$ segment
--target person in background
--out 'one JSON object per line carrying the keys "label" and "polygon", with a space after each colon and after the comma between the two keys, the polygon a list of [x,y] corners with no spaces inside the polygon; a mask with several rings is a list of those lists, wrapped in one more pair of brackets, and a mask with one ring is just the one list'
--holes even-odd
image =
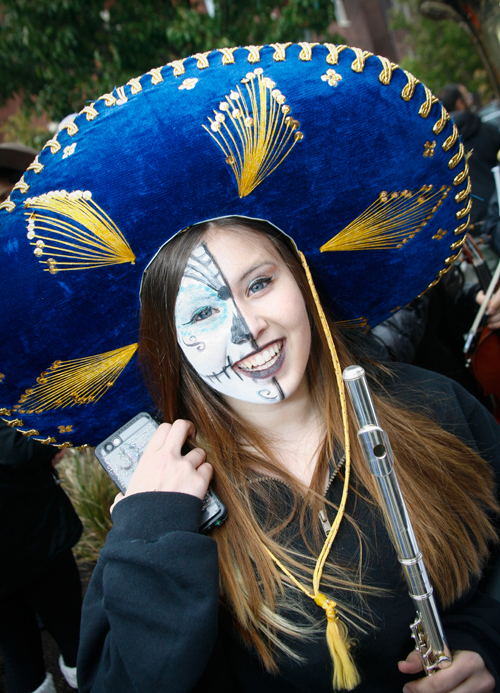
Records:
{"label": "person in background", "polygon": [[27,439],[0,419],[0,548],[3,559],[0,574],[0,650],[4,660],[8,693],[55,693],[52,674],[46,673],[37,614],[60,648],[59,666],[70,687],[77,689],[76,672],[81,606],[81,585],[77,566],[71,550],[81,536],[82,525],[68,498],[62,489],[54,466],[64,454],[55,448]]}
{"label": "person in background", "polygon": [[471,181],[473,202],[471,212],[471,224],[475,225],[487,216],[489,201],[495,189],[494,180],[491,170],[498,162],[497,156],[500,149],[500,132],[497,128],[487,123],[483,123],[479,117],[471,111],[471,98],[463,84],[449,84],[440,91],[438,95],[444,106],[453,119],[461,136],[466,153],[473,152],[469,160],[469,168]]}
{"label": "person in background", "polygon": [[[81,537],[82,525],[68,498],[61,487],[55,466],[64,453],[25,437],[0,418],[0,549],[3,559],[0,574],[0,652],[3,657],[7,683],[7,693],[56,693],[52,674],[46,673],[38,617],[59,646],[60,651],[59,666],[69,686],[77,689],[76,668],[81,608],[81,587],[79,573],[71,549]],[[0,144],[0,201],[6,198],[24,171],[36,156],[37,151],[21,144]]]}

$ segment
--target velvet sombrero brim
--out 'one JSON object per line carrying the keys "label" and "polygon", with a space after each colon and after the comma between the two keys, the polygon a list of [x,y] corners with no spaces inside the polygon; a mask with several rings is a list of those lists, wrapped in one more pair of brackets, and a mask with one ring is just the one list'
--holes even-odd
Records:
{"label": "velvet sombrero brim", "polygon": [[207,219],[235,215],[268,220],[292,238],[322,282],[323,300],[341,318],[367,329],[412,300],[448,269],[460,250],[468,220],[470,187],[464,150],[455,127],[435,97],[418,80],[385,59],[345,46],[306,44],[215,50],[155,69],[89,105],[43,148],[0,211],[2,309],[0,319],[2,342],[0,405],[3,417],[26,434],[56,445],[95,445],[139,411],[151,407],[135,363],[139,309],[139,289],[143,271],[160,246],[185,227]]}

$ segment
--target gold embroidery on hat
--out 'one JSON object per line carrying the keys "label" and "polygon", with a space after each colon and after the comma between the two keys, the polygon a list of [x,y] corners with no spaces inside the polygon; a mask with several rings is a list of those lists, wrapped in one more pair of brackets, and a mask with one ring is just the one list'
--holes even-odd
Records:
{"label": "gold embroidery on hat", "polygon": [[142,91],[142,86],[139,78],[133,78],[127,82],[127,85],[131,87],[131,93],[134,95]]}
{"label": "gold embroidery on hat", "polygon": [[459,132],[454,122],[453,124],[453,128],[452,133],[445,141],[442,145],[442,149],[446,152],[450,150],[455,144],[458,139],[459,135]]}
{"label": "gold embroidery on hat", "polygon": [[113,106],[116,104],[117,100],[115,96],[111,93],[107,93],[103,95],[97,100],[103,100],[108,108]]}
{"label": "gold embroidery on hat", "polygon": [[125,347],[101,354],[68,361],[55,361],[37,380],[37,385],[26,390],[19,400],[20,404],[38,414],[48,411],[71,406],[95,403],[111,388],[129,362],[137,349],[138,344],[132,344]]}
{"label": "gold embroidery on hat", "polygon": [[456,217],[458,221],[464,218],[470,211],[472,206],[472,200],[469,196],[469,199],[465,207],[460,210],[456,213]]}
{"label": "gold embroidery on hat", "polygon": [[26,437],[31,437],[36,435],[40,435],[40,433],[38,430],[34,429],[29,429],[31,430],[24,431],[20,431],[23,436]]}
{"label": "gold embroidery on hat", "polygon": [[467,179],[467,184],[466,188],[455,195],[455,200],[458,204],[459,203],[463,202],[470,193],[471,191],[471,181],[469,176]]}
{"label": "gold embroidery on hat", "polygon": [[264,47],[262,46],[248,45],[250,46],[245,46],[246,50],[250,51],[249,52],[248,58],[248,62],[253,64],[256,63],[260,61],[260,50]]}
{"label": "gold embroidery on hat", "polygon": [[286,43],[275,43],[271,44],[270,43],[271,47],[275,49],[275,53],[273,55],[273,60],[277,62],[280,61],[284,61],[286,58],[286,49],[291,45],[291,41]]}
{"label": "gold embroidery on hat", "polygon": [[195,53],[192,57],[197,59],[197,68],[200,69],[204,69],[209,67],[208,56],[209,55],[211,51],[206,51],[208,52],[199,53]]}
{"label": "gold embroidery on hat", "polygon": [[426,157],[433,157],[435,153],[436,141],[434,140],[433,142],[429,141],[425,142],[423,156]]}
{"label": "gold embroidery on hat", "polygon": [[118,228],[107,214],[94,202],[90,191],[74,191],[70,193],[63,190],[50,192],[40,196],[26,199],[24,205],[27,209],[42,210],[48,213],[27,212],[28,222],[28,238],[35,247],[34,253],[36,257],[48,256],[48,260],[39,262],[49,265],[46,270],[53,274],[59,271],[85,269],[129,262],[134,265],[135,257],[130,247]]}
{"label": "gold embroidery on hat", "polygon": [[465,150],[462,142],[460,142],[458,151],[452,158],[448,163],[448,167],[451,169],[455,168],[464,156]]}
{"label": "gold embroidery on hat", "polygon": [[439,229],[436,233],[436,234],[432,236],[432,239],[437,240],[442,240],[443,237],[447,234],[447,230],[443,229]]}
{"label": "gold embroidery on hat", "polygon": [[379,81],[385,85],[389,85],[392,78],[393,70],[398,69],[400,66],[392,62],[386,58],[381,56],[377,56],[383,65],[383,69],[379,76]]}
{"label": "gold embroidery on hat", "polygon": [[86,114],[86,118],[88,121],[92,121],[98,115],[98,111],[94,108],[94,103],[91,104],[86,106],[80,111],[80,114]]}
{"label": "gold embroidery on hat", "polygon": [[124,86],[121,86],[115,89],[118,95],[118,100],[117,100],[115,105],[122,105],[128,102],[128,98],[126,94]]}
{"label": "gold embroidery on hat", "polygon": [[354,52],[356,56],[355,60],[351,63],[351,69],[355,72],[362,73],[364,69],[366,59],[374,54],[373,53],[357,48],[351,48]]}
{"label": "gold embroidery on hat", "polygon": [[463,182],[468,175],[469,174],[469,170],[468,161],[471,155],[472,155],[472,151],[471,151],[466,154],[465,159],[465,165],[464,170],[455,176],[453,183],[454,186],[457,186],[463,183]]}
{"label": "gold embroidery on hat", "polygon": [[414,94],[415,88],[421,82],[410,73],[405,70],[403,70],[408,80],[408,82],[403,89],[401,93],[401,97],[406,101],[410,101]]}
{"label": "gold embroidery on hat", "polygon": [[76,148],[77,143],[73,141],[73,144],[66,146],[63,151],[63,154],[62,158],[65,159],[72,155],[74,152]]}
{"label": "gold embroidery on hat", "polygon": [[46,445],[56,443],[56,439],[52,437],[48,437],[44,439],[37,439],[37,442],[42,443],[40,444]]}
{"label": "gold embroidery on hat", "polygon": [[300,123],[290,116],[291,107],[285,104],[286,98],[276,87],[275,81],[263,76],[262,68],[256,68],[253,72],[249,72],[241,81],[244,85],[243,90],[238,84],[219,106],[220,111],[214,111],[215,118],[209,117],[210,127],[203,126],[215,140],[224,153],[226,162],[232,169],[237,180],[239,196],[243,198],[247,195],[279,166],[295,145],[304,136],[298,130]]}
{"label": "gold embroidery on hat", "polygon": [[338,321],[335,322],[336,325],[344,329],[360,329],[366,332],[370,329],[368,322],[366,317],[360,317],[356,318]]}
{"label": "gold embroidery on hat", "polygon": [[40,163],[38,158],[39,156],[40,155],[36,155],[36,156],[32,163],[28,166],[27,171],[32,170],[37,174],[38,174],[43,170],[44,166],[44,165]]}
{"label": "gold embroidery on hat", "polygon": [[51,153],[54,154],[58,152],[60,150],[61,146],[60,144],[55,137],[50,139],[44,144],[43,149],[50,147]]}
{"label": "gold embroidery on hat", "polygon": [[181,90],[193,90],[199,80],[196,78],[187,78],[179,85],[178,89]]}
{"label": "gold embroidery on hat", "polygon": [[302,61],[310,61],[312,58],[312,48],[320,44],[317,43],[299,42],[298,44],[302,49],[299,55],[299,59]]}
{"label": "gold embroidery on hat", "polygon": [[467,239],[467,235],[465,233],[463,237],[464,238],[462,238],[455,242],[450,245],[450,250],[454,251],[462,247]]}
{"label": "gold embroidery on hat", "polygon": [[151,82],[154,86],[163,81],[163,78],[161,72],[161,67],[157,68],[153,68],[145,74],[147,74],[151,76]]}
{"label": "gold embroidery on hat", "polygon": [[441,104],[441,115],[439,119],[433,127],[434,134],[439,135],[442,131],[447,123],[450,119],[449,115],[445,108]]}
{"label": "gold embroidery on hat", "polygon": [[0,204],[0,210],[2,209],[6,209],[9,213],[13,211],[16,207],[15,203],[10,200],[10,195],[6,200],[1,203]]}
{"label": "gold embroidery on hat", "polygon": [[331,251],[345,251],[375,249],[398,249],[411,240],[429,221],[448,193],[449,189],[445,184],[435,191],[432,185],[424,185],[420,190],[414,191],[405,190],[398,192],[382,192],[376,200],[359,216],[339,233],[320,248],[320,252]]}
{"label": "gold embroidery on hat", "polygon": [[234,64],[236,62],[235,61],[233,53],[237,50],[237,47],[232,47],[228,48],[221,48],[217,50],[223,54],[222,63],[224,65],[230,64]]}
{"label": "gold embroidery on hat", "polygon": [[169,63],[167,63],[167,66],[171,66],[173,69],[173,76],[177,77],[185,73],[184,62],[185,59],[181,59],[179,60],[175,60]]}
{"label": "gold embroidery on hat", "polygon": [[19,181],[14,185],[13,190],[19,190],[22,194],[26,194],[29,189],[29,185],[25,182],[24,178],[24,174]]}
{"label": "gold embroidery on hat", "polygon": [[460,234],[466,231],[469,226],[470,222],[470,214],[465,221],[454,230],[454,232],[453,232],[455,236]]}
{"label": "gold embroidery on hat", "polygon": [[324,46],[328,49],[329,53],[326,58],[326,62],[331,65],[335,65],[338,64],[338,60],[340,52],[341,52],[349,47],[346,45],[337,45],[329,43],[325,43]]}
{"label": "gold embroidery on hat", "polygon": [[452,265],[453,265],[456,260],[460,257],[461,251],[458,252],[458,253],[452,256],[445,259],[445,264]]}
{"label": "gold embroidery on hat", "polygon": [[342,76],[333,69],[328,69],[325,74],[321,75],[321,81],[327,81],[328,85],[331,86],[336,87],[338,83],[342,80]]}
{"label": "gold embroidery on hat", "polygon": [[62,132],[65,128],[69,136],[73,136],[77,133],[79,129],[77,125],[73,121],[69,121],[66,123],[59,127]]}
{"label": "gold embroidery on hat", "polygon": [[65,425],[59,425],[58,428],[59,433],[63,434],[64,433],[73,432],[73,427],[72,425],[68,425],[64,426]]}
{"label": "gold embroidery on hat", "polygon": [[434,103],[440,103],[436,96],[433,95],[429,88],[424,85],[423,84],[425,93],[425,102],[421,106],[418,113],[422,118],[427,118],[429,114]]}
{"label": "gold embroidery on hat", "polygon": [[13,428],[17,426],[23,426],[24,424],[22,420],[18,419],[13,419],[13,420],[6,422],[8,427]]}

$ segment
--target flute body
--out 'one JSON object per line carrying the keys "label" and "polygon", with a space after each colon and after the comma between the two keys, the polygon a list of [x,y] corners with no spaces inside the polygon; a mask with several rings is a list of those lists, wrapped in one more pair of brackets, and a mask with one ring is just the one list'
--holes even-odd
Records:
{"label": "flute body", "polygon": [[419,651],[426,675],[431,675],[435,670],[448,667],[451,663],[451,655],[447,645],[433,592],[400,488],[395,470],[392,450],[387,434],[380,426],[366,380],[364,369],[359,366],[351,366],[345,369],[343,376],[359,425],[358,436],[368,468],[376,480],[388,531],[404,573],[410,596],[416,609],[416,620],[409,626],[415,642],[415,648]]}

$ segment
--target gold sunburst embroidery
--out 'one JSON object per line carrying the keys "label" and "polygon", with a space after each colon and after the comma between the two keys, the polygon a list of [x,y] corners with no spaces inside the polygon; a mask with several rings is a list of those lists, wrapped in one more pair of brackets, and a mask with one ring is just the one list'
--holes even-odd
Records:
{"label": "gold sunburst embroidery", "polygon": [[210,127],[203,125],[224,152],[226,162],[232,169],[236,178],[240,199],[249,194],[280,165],[303,135],[298,129],[301,124],[290,115],[291,109],[286,103],[286,98],[276,86],[275,82],[264,76],[262,68],[256,68],[253,72],[249,72],[241,81],[244,86],[237,85],[219,106],[219,111],[214,111],[214,118],[209,117]]}
{"label": "gold sunburst embroidery", "polygon": [[16,413],[37,414],[47,411],[77,405],[94,403],[100,399],[113,385],[138,348],[136,343],[125,347],[101,354],[83,358],[66,361],[55,361],[48,370],[42,373],[37,379],[37,384],[32,388],[28,388],[19,399],[20,407]]}
{"label": "gold sunburst embroidery", "polygon": [[24,207],[38,211],[26,212],[28,219],[28,238],[34,248],[34,255],[39,258],[47,255],[47,260],[39,261],[49,266],[44,270],[54,274],[59,271],[88,269],[112,264],[135,263],[135,256],[126,240],[114,222],[92,199],[91,192],[78,190],[71,192],[60,190],[47,193],[25,200]]}
{"label": "gold sunburst embroidery", "polygon": [[396,249],[401,248],[413,238],[429,221],[447,196],[451,188],[444,185],[437,189],[430,185],[425,185],[417,191],[382,192],[372,205],[339,233],[321,247],[319,251],[341,251],[387,249]]}

